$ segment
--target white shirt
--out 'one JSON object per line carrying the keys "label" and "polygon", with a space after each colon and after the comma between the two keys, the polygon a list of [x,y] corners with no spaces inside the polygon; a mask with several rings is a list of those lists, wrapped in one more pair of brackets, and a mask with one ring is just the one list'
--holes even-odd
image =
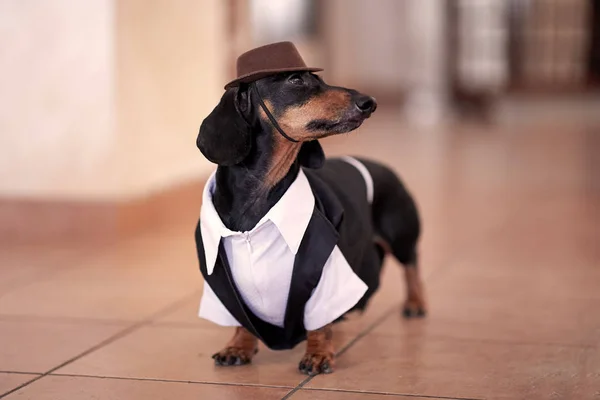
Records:
{"label": "white shirt", "polygon": [[[256,225],[250,232],[234,232],[225,227],[215,209],[212,200],[215,184],[215,172],[211,175],[204,189],[200,220],[200,226],[205,253],[207,273],[212,275],[218,253],[218,244],[222,240],[235,284],[245,303],[257,317],[276,326],[283,327],[295,256],[312,215],[315,203],[314,195],[304,173],[301,169],[298,176],[282,197]],[[304,325],[307,330],[316,330],[335,320],[354,306],[366,292],[367,286],[353,271],[336,245],[324,266],[321,278],[305,306]],[[234,318],[220,301],[206,281],[200,305],[199,316],[222,326],[240,326],[239,322]],[[367,187],[372,186],[372,182],[367,181]]]}

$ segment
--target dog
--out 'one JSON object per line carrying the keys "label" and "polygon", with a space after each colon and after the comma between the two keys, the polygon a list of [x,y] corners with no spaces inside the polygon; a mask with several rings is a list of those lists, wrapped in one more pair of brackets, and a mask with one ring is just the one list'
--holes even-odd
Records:
{"label": "dog", "polygon": [[[426,312],[423,286],[419,276],[417,245],[421,228],[419,213],[412,197],[392,170],[376,162],[360,158],[326,159],[318,140],[353,131],[375,112],[377,105],[375,99],[351,89],[329,85],[311,70],[274,73],[227,89],[217,106],[203,121],[197,139],[197,146],[205,157],[218,166],[205,189],[201,214],[195,233],[200,268],[205,279],[200,315],[224,326],[235,326],[234,336],[213,357],[216,366],[247,365],[257,352],[259,340],[274,349],[288,349],[306,339],[306,351],[298,366],[302,373],[310,375],[333,372],[335,365],[332,325],[341,320],[347,312],[364,309],[379,285],[379,278],[385,254],[391,254],[403,265],[406,289],[403,313],[405,317],[422,317]],[[272,309],[266,306],[272,298],[280,298]],[[256,277],[247,274],[261,275],[258,283],[249,285]],[[289,250],[284,243],[295,243],[296,248]],[[294,237],[294,232],[305,232],[302,238]],[[326,278],[329,289],[320,288]],[[260,293],[260,287],[269,288]]]}

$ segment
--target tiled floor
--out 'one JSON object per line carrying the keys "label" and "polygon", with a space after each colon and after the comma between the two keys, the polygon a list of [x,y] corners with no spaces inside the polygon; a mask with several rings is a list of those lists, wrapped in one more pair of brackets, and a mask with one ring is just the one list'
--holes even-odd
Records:
{"label": "tiled floor", "polygon": [[399,314],[403,291],[401,269],[392,259],[387,262],[383,286],[366,314],[336,326],[335,339],[340,353],[335,374],[307,379],[295,370],[304,348],[279,353],[262,349],[250,367],[214,368],[210,355],[227,341],[230,332],[196,318],[201,285],[192,236],[194,221],[174,225],[166,231],[149,232],[111,246],[70,248],[68,244],[0,249],[0,398],[45,400],[88,399],[369,399],[600,399],[600,123],[579,120],[511,126],[448,126],[443,129],[405,129],[390,112],[382,111],[357,133],[326,141],[329,154],[353,153],[378,158],[396,167],[416,196],[423,216],[422,264],[431,314],[424,320],[404,321]]}

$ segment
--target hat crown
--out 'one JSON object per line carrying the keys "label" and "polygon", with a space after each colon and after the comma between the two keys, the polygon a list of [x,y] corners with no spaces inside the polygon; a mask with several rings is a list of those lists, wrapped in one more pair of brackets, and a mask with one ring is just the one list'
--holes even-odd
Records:
{"label": "hat crown", "polygon": [[249,83],[276,73],[296,71],[306,71],[313,72],[322,71],[322,68],[311,67],[307,67],[294,44],[288,41],[269,44],[259,47],[246,52],[239,56],[236,63],[237,71],[237,77],[225,85],[225,89],[229,89],[243,83]]}
{"label": "hat crown", "polygon": [[305,69],[306,65],[294,44],[290,42],[278,42],[253,49],[239,56],[237,60],[237,77],[249,75],[258,71],[269,70],[284,69],[288,70],[294,68]]}

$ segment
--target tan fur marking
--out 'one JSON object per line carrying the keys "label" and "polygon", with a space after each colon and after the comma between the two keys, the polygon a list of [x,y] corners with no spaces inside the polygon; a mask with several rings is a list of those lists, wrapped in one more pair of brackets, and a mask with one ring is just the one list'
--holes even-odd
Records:
{"label": "tan fur marking", "polygon": [[297,143],[291,142],[278,134],[275,134],[274,143],[274,147],[270,165],[264,181],[265,188],[270,189],[285,177],[296,158],[303,143]]}
{"label": "tan fur marking", "polygon": [[404,305],[405,309],[408,309],[413,312],[417,312],[419,310],[426,311],[426,307],[425,296],[422,283],[419,274],[419,269],[415,266],[409,266],[404,268],[405,276],[405,281],[407,292],[407,297]]}
{"label": "tan fur marking", "polygon": [[[287,135],[300,142],[311,140],[315,138],[315,133],[306,131],[306,125],[311,121],[320,119],[332,121],[338,121],[350,104],[351,98],[350,94],[341,90],[330,90],[310,100],[302,106],[290,108],[277,118],[277,122]],[[262,189],[268,191],[285,177],[296,158],[302,143],[294,143],[284,138],[274,131],[274,146],[272,160],[265,178]],[[268,117],[262,108],[260,108],[260,115],[263,120],[268,121]],[[272,112],[273,106],[270,101],[265,100],[265,106]]]}
{"label": "tan fur marking", "polygon": [[315,132],[310,132],[305,129],[307,124],[314,120],[326,120],[336,122],[342,117],[344,112],[349,108],[351,97],[349,93],[341,90],[329,90],[324,93],[311,99],[305,104],[301,106],[288,108],[278,119],[278,122],[282,128],[288,135],[297,140],[303,141],[310,140],[315,138]]}

